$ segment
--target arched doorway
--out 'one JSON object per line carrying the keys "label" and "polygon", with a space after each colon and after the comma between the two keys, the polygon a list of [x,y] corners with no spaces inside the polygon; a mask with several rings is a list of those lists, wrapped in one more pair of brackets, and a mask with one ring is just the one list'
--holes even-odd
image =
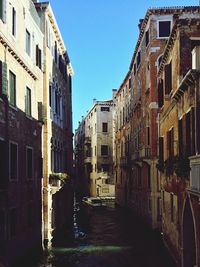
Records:
{"label": "arched doorway", "polygon": [[192,267],[196,266],[196,246],[194,225],[192,213],[190,205],[189,198],[186,199],[186,200],[184,212],[183,217],[183,267]]}

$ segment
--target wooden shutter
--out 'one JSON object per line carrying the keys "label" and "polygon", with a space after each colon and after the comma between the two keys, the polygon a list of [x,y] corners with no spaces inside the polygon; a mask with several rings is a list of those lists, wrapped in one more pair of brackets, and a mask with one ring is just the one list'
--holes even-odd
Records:
{"label": "wooden shutter", "polygon": [[7,65],[6,63],[2,63],[2,94],[6,95],[7,97],[8,93],[8,87],[7,72]]}
{"label": "wooden shutter", "polygon": [[159,137],[159,158],[162,162],[164,159],[164,138],[163,137]]}

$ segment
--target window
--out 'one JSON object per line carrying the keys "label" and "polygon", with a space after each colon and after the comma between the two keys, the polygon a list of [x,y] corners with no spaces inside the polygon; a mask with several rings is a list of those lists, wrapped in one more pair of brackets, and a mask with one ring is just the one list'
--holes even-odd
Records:
{"label": "window", "polygon": [[3,17],[3,0],[0,0],[0,19],[4,18]]}
{"label": "window", "polygon": [[174,222],[174,196],[171,192],[170,197],[170,202],[171,216],[171,222]]}
{"label": "window", "polygon": [[109,172],[109,164],[101,164],[101,170],[104,172]]}
{"label": "window", "polygon": [[173,128],[167,132],[167,147],[168,157],[170,157],[174,155],[174,130]]}
{"label": "window", "polygon": [[164,103],[163,85],[163,81],[161,78],[158,82],[158,105],[160,109],[163,105]]}
{"label": "window", "polygon": [[27,179],[33,179],[33,149],[29,147],[27,147],[26,152],[26,169]]}
{"label": "window", "polygon": [[108,146],[106,145],[101,145],[101,156],[108,156]]}
{"label": "window", "polygon": [[26,52],[30,57],[31,51],[31,37],[29,32],[28,31],[27,29],[26,31]]}
{"label": "window", "polygon": [[150,30],[146,31],[145,36],[145,42],[146,48],[148,46],[149,42],[149,31]]}
{"label": "window", "polygon": [[32,114],[31,109],[31,90],[27,87],[26,86],[26,90],[25,105],[25,109],[26,115],[27,115],[31,117],[31,112]]}
{"label": "window", "polygon": [[0,18],[4,23],[6,20],[6,4],[5,0],[0,0]]}
{"label": "window", "polygon": [[158,33],[158,37],[162,38],[162,37],[166,38],[164,37],[169,37],[171,29],[171,21],[160,21],[158,22],[159,24],[158,28],[159,26]]}
{"label": "window", "polygon": [[8,166],[7,153],[7,149],[6,142],[2,140],[0,140],[0,187],[5,185],[3,184],[7,182],[8,175],[7,177],[7,174]]}
{"label": "window", "polygon": [[57,62],[57,42],[55,40],[54,51],[54,57],[56,64]]}
{"label": "window", "polygon": [[159,160],[162,162],[164,159],[164,138],[163,137],[159,137]]}
{"label": "window", "polygon": [[146,128],[146,139],[147,145],[150,145],[150,128],[148,125]]}
{"label": "window", "polygon": [[134,65],[134,76],[136,73],[137,69],[136,62]]}
{"label": "window", "polygon": [[16,12],[14,7],[12,7],[12,35],[15,36],[16,36]]}
{"label": "window", "polygon": [[102,132],[108,132],[108,123],[102,123]]}
{"label": "window", "polygon": [[9,150],[9,176],[11,180],[16,180],[18,177],[18,148],[17,144],[13,143],[10,143]]}
{"label": "window", "polygon": [[38,66],[41,70],[42,64],[41,59],[42,53],[41,48],[40,50],[39,45],[36,45],[36,66]]}
{"label": "window", "polygon": [[165,94],[167,95],[171,93],[172,87],[172,66],[171,61],[170,63],[165,65],[165,71],[164,69],[165,73]]}
{"label": "window", "polygon": [[131,78],[129,78],[129,90],[131,87]]}
{"label": "window", "polygon": [[10,71],[9,74],[9,100],[11,105],[16,106],[16,77],[14,73]]}
{"label": "window", "polygon": [[139,51],[137,55],[137,69],[139,67],[141,60],[141,52]]}
{"label": "window", "polygon": [[109,113],[110,109],[109,107],[108,107],[101,107],[101,111],[108,111]]}

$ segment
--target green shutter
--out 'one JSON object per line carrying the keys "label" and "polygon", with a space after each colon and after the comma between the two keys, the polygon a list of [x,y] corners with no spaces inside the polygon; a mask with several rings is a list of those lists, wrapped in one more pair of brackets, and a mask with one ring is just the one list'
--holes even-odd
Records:
{"label": "green shutter", "polygon": [[10,104],[14,106],[15,106],[16,102],[15,95],[15,76],[10,70],[9,81],[9,96]]}
{"label": "green shutter", "polygon": [[3,0],[0,0],[0,19],[4,18],[3,17]]}
{"label": "green shutter", "polygon": [[7,72],[7,64],[4,62],[2,65],[2,93],[7,96],[8,94],[8,87]]}

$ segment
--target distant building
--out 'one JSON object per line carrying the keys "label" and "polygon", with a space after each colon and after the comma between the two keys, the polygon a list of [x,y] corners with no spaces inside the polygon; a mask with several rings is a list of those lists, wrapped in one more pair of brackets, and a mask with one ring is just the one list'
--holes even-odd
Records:
{"label": "distant building", "polygon": [[[83,122],[79,125],[79,129],[77,129],[76,134],[80,133],[80,127],[84,127],[83,134],[78,136],[83,139],[81,144],[77,137],[75,146],[76,148],[76,159],[80,158],[80,151],[77,149],[81,146],[81,152],[82,154],[84,149],[84,176],[85,177],[81,176],[82,181],[79,182],[79,184],[84,184],[84,192],[88,192],[90,196],[115,196],[115,190],[113,174],[113,116],[114,104],[113,100],[103,101],[98,101],[94,100],[93,106],[88,112]],[[86,184],[88,189],[85,188]],[[78,163],[82,165],[82,163]]]}
{"label": "distant building", "polygon": [[[63,177],[72,177],[73,155],[72,130],[72,84],[71,79],[73,72],[68,55],[53,13],[50,4],[47,2],[39,3],[38,1],[35,5],[39,14],[44,35],[44,67],[44,77],[43,102],[41,108],[41,115],[44,123],[43,130],[43,212],[43,237],[46,245],[50,244],[52,236],[52,231],[56,228],[55,219],[57,205],[51,201],[55,199],[59,199],[59,197],[53,197],[53,194],[58,194],[63,185]],[[63,202],[63,211],[65,205]]]}
{"label": "distant building", "polygon": [[41,139],[42,125],[38,111],[39,103],[43,103],[43,58],[42,53],[44,36],[40,28],[40,19],[31,0],[16,1],[11,0],[9,1],[0,1],[0,263],[6,266],[10,266],[21,258],[30,253],[41,250],[42,246],[41,223],[41,210],[42,162]]}
{"label": "distant building", "polygon": [[159,81],[158,85],[160,114],[159,133],[159,156],[158,167],[160,171],[161,181],[163,210],[162,215],[162,228],[164,240],[173,255],[180,266],[200,266],[200,209],[199,205],[200,189],[200,119],[200,97],[199,93],[200,71],[199,57],[200,55],[200,35],[199,26],[200,22],[199,7],[191,8],[193,16],[184,17],[183,15],[178,17],[174,24],[172,31],[164,52],[159,71]]}
{"label": "distant building", "polygon": [[114,160],[115,180],[116,190],[116,203],[121,206],[128,206],[128,201],[130,197],[131,181],[130,174],[131,176],[131,149],[130,151],[131,145],[131,129],[130,125],[131,111],[131,74],[132,73],[128,72],[125,78],[120,87],[116,93],[115,98],[115,105],[116,105],[114,113],[114,119],[115,125],[114,129],[115,133]]}

